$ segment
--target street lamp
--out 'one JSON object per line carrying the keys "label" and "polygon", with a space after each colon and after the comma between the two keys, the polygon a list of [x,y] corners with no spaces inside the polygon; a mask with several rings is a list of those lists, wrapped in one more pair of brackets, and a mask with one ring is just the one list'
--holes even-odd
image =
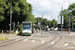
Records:
{"label": "street lamp", "polygon": [[[62,32],[62,12],[61,13],[61,34]],[[63,10],[63,6],[61,6],[61,11]]]}
{"label": "street lamp", "polygon": [[10,2],[10,35],[11,33],[11,29],[12,17],[12,2]]}
{"label": "street lamp", "polygon": [[70,33],[70,25],[71,27],[70,20],[70,12],[72,12],[72,10],[69,10],[69,32],[67,33]]}
{"label": "street lamp", "polygon": [[53,29],[55,32],[55,20],[54,23]]}
{"label": "street lamp", "polygon": [[14,33],[15,22],[12,23],[13,27],[13,35]]}
{"label": "street lamp", "polygon": [[[61,32],[62,34],[62,29],[63,25],[62,24],[62,18],[63,20],[62,15],[63,11],[62,13],[63,7],[62,5],[61,7]],[[59,4],[57,0],[56,0],[58,4],[59,6],[60,4],[60,2]]]}
{"label": "street lamp", "polygon": [[[73,20],[73,14],[72,17],[72,31],[74,29]],[[75,9],[71,9],[70,12],[71,12]]]}
{"label": "street lamp", "polygon": [[72,18],[72,31],[74,29],[73,20],[73,15]]}

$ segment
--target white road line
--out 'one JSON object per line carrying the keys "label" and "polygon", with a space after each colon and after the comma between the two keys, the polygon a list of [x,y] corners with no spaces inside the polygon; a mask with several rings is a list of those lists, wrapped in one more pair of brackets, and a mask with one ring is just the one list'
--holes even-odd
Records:
{"label": "white road line", "polygon": [[25,38],[24,36],[23,38],[17,39],[14,41],[19,41],[21,39]]}
{"label": "white road line", "polygon": [[49,38],[51,37],[50,35]]}
{"label": "white road line", "polygon": [[35,42],[35,40],[32,40],[32,42]]}
{"label": "white road line", "polygon": [[19,41],[21,39],[17,39],[14,41]]}
{"label": "white road line", "polygon": [[27,41],[27,39],[23,40],[26,41]]}
{"label": "white road line", "polygon": [[67,43],[63,46],[66,46],[70,43]]}
{"label": "white road line", "polygon": [[44,43],[45,41],[44,40],[40,43]]}
{"label": "white road line", "polygon": [[50,43],[53,44],[54,44],[54,42]]}

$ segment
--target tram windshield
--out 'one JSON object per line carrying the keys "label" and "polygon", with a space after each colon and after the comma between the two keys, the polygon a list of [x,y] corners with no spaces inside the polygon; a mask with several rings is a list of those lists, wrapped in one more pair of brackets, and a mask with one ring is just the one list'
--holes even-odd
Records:
{"label": "tram windshield", "polygon": [[30,30],[30,25],[23,25],[23,30]]}

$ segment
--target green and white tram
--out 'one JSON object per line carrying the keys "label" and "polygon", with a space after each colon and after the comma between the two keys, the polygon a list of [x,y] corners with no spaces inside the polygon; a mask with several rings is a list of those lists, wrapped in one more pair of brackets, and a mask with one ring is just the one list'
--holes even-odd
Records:
{"label": "green and white tram", "polygon": [[30,22],[22,22],[22,35],[31,35],[32,33],[32,23]]}

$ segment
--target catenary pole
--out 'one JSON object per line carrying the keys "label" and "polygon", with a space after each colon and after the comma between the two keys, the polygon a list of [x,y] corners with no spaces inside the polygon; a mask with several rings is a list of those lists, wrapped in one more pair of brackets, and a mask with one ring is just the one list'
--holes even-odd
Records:
{"label": "catenary pole", "polygon": [[12,17],[12,2],[10,2],[10,35],[11,33],[11,29]]}
{"label": "catenary pole", "polygon": [[[62,34],[62,13],[64,12],[61,12],[61,32]],[[63,10],[63,6],[61,6],[61,11]]]}

